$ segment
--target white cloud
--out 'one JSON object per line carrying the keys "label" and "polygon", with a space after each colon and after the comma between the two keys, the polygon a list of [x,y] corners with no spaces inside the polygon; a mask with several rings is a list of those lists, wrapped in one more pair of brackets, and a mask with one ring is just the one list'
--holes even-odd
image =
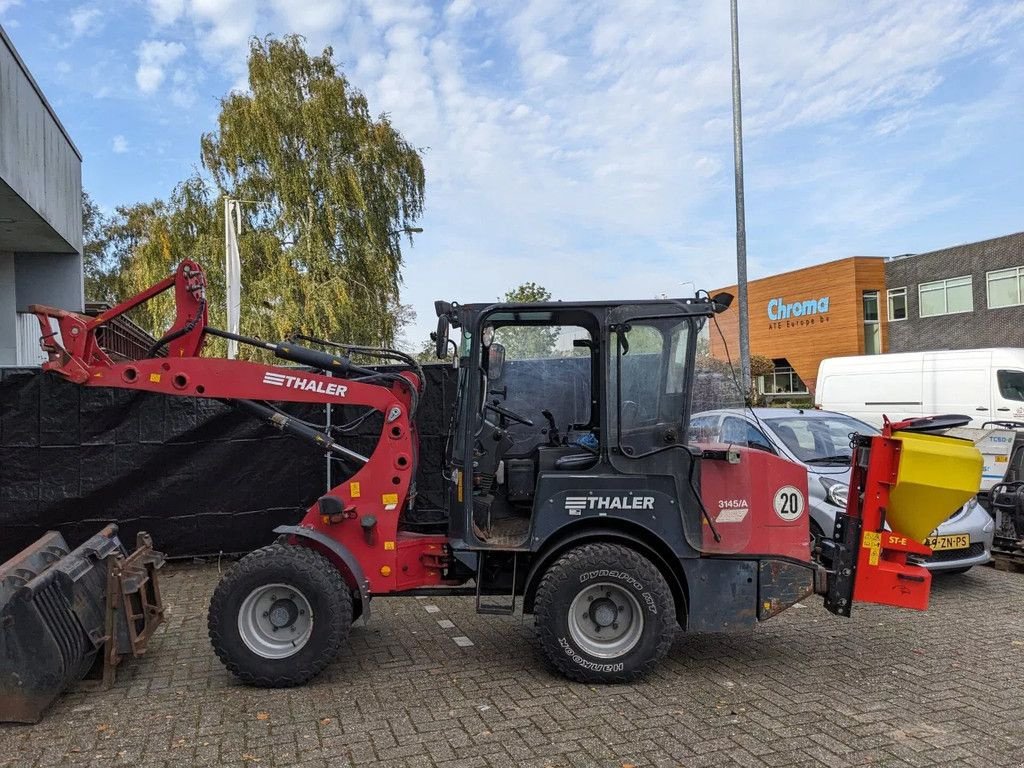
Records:
{"label": "white cloud", "polygon": [[154,93],[164,81],[166,74],[166,68],[180,58],[185,52],[186,48],[182,43],[157,40],[145,40],[137,50],[139,65],[135,74],[136,84],[143,93]]}
{"label": "white cloud", "polygon": [[148,0],[148,4],[151,15],[158,26],[167,26],[172,24],[178,20],[182,15],[185,9],[185,0]]}
{"label": "white cloud", "polygon": [[21,5],[21,0],[0,0],[0,14],[4,14],[9,10],[17,6]]}
{"label": "white cloud", "polygon": [[173,105],[182,109],[187,109],[194,105],[196,98],[196,94],[193,85],[194,77],[182,69],[177,69],[174,73],[172,79],[171,101]]}
{"label": "white cloud", "polygon": [[113,137],[112,142],[112,151],[116,154],[123,154],[129,152],[129,145],[127,139],[122,135],[118,134]]}
{"label": "white cloud", "polygon": [[[415,146],[423,147],[428,182],[425,230],[407,256],[405,285],[425,330],[431,316],[428,300],[454,292],[450,274],[458,274],[459,299],[492,298],[522,280],[538,280],[562,298],[654,295],[685,279],[710,288],[734,281],[729,19],[727,3],[637,0],[624,7],[585,0],[525,0],[515,3],[403,0],[147,0],[155,23],[173,25],[182,42],[148,40],[139,47],[136,83],[145,94],[167,86],[171,102],[183,110],[197,105],[195,80],[203,73],[243,89],[249,37],[300,32],[313,52],[330,43],[345,73]],[[959,0],[785,3],[745,0],[740,10],[751,273],[823,254],[845,256],[886,239],[887,233],[950,210],[960,199],[934,189],[922,169],[940,170],[972,150],[992,125],[1021,114],[1022,89],[984,82],[953,87],[958,70],[981,69],[1002,56],[1001,77],[1024,83],[1024,2],[995,0],[981,7]],[[203,59],[185,65],[183,42]]]}
{"label": "white cloud", "polygon": [[230,54],[236,56],[240,53],[244,54],[248,39],[256,33],[261,4],[247,0],[190,0],[189,15],[198,30],[201,45],[210,55],[219,55]]}
{"label": "white cloud", "polygon": [[103,14],[99,9],[91,7],[83,6],[73,10],[69,17],[72,38],[78,38],[95,34],[103,27]]}

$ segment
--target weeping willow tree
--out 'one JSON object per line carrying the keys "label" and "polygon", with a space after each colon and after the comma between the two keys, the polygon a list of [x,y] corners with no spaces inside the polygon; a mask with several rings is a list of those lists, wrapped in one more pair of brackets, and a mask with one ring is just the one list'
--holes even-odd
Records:
{"label": "weeping willow tree", "polygon": [[[211,322],[224,327],[223,197],[242,200],[243,222],[239,240],[242,268],[241,332],[275,340],[293,331],[362,344],[393,344],[400,320],[401,234],[422,214],[425,180],[420,153],[397,132],[386,115],[372,116],[365,96],[350,84],[334,63],[332,49],[310,57],[297,36],[251,40],[248,62],[248,93],[232,93],[221,101],[217,129],[201,137],[201,158],[204,171],[179,184],[169,200],[120,208],[106,228],[116,291],[123,298],[166,276],[183,257],[200,261],[208,275]],[[170,296],[135,314],[134,320],[158,335],[173,314]]]}

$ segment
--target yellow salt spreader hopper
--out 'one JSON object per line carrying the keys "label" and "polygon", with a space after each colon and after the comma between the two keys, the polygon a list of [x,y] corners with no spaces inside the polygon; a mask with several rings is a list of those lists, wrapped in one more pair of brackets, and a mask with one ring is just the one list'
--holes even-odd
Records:
{"label": "yellow salt spreader hopper", "polygon": [[979,491],[983,462],[982,455],[970,441],[935,433],[968,423],[967,416],[942,416],[891,423],[886,419],[881,435],[855,435],[850,488],[846,512],[838,516],[833,540],[823,543],[822,556],[830,575],[825,601],[827,610],[848,617],[852,602],[867,602],[926,610],[930,593],[931,573],[916,561],[933,554],[924,543],[934,529]]}

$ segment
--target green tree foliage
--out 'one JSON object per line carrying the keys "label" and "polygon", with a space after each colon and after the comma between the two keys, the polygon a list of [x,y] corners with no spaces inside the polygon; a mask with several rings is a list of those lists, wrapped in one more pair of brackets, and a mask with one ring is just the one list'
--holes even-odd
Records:
{"label": "green tree foliage", "polygon": [[108,251],[109,237],[107,230],[108,222],[99,207],[87,192],[82,191],[83,263],[86,301],[112,301],[114,294],[114,288]]}
{"label": "green tree foliage", "polygon": [[[405,317],[398,299],[402,256],[398,233],[422,214],[425,179],[420,154],[394,129],[386,115],[372,117],[366,99],[335,66],[330,47],[317,57],[306,53],[298,36],[251,41],[248,65],[248,93],[233,93],[222,100],[217,130],[201,137],[201,158],[208,176],[196,174],[177,186],[169,200],[120,207],[105,229],[104,266],[120,299],[137,292],[170,273],[183,257],[200,261],[208,276],[211,324],[225,324],[224,231],[223,196],[244,200],[240,244],[243,286],[240,330],[245,334],[276,340],[293,331],[361,344],[392,345]],[[170,295],[134,314],[132,318],[157,335],[165,329],[173,313]]]}
{"label": "green tree foliage", "polygon": [[[554,356],[559,336],[559,329],[551,327],[506,326],[498,329],[494,339],[505,347],[507,359],[527,359],[548,358]],[[502,300],[506,303],[550,302],[553,296],[545,287],[533,282],[526,282],[506,292]]]}
{"label": "green tree foliage", "polygon": [[349,84],[333,63],[331,48],[315,58],[306,53],[298,36],[251,41],[249,61],[249,94],[234,93],[222,101],[217,133],[202,136],[203,165],[211,172],[219,190],[239,198],[261,201],[253,209],[253,218],[265,223],[286,247],[269,256],[261,292],[282,313],[297,320],[304,330],[328,329],[346,332],[351,340],[363,343],[392,343],[397,329],[393,311],[397,304],[402,256],[396,232],[421,216],[425,178],[419,153],[394,129],[386,115],[372,118],[365,96]]}

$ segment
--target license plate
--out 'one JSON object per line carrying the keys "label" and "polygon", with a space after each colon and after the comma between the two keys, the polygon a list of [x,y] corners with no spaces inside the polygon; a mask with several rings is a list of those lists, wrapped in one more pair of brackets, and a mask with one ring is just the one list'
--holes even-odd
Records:
{"label": "license plate", "polygon": [[969,534],[955,534],[951,535],[946,535],[930,537],[923,543],[934,551],[957,549],[967,549],[970,545],[970,539]]}

